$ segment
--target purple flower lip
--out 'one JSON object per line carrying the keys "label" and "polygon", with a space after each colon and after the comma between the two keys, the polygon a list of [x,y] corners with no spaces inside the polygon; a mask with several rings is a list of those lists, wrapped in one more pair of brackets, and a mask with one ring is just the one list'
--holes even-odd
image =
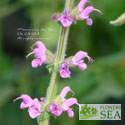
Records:
{"label": "purple flower lip", "polygon": [[94,7],[93,6],[89,6],[85,7],[85,6],[88,2],[88,0],[81,0],[78,5],[79,15],[80,19],[85,20],[88,26],[90,26],[94,23],[93,22],[89,15],[94,11]]}
{"label": "purple flower lip", "polygon": [[37,98],[33,99],[29,96],[25,94],[22,95],[14,100],[15,101],[21,99],[22,101],[20,105],[20,109],[26,109],[27,107],[29,115],[32,119],[33,119],[38,117],[41,113],[41,105],[42,107],[41,103]]}
{"label": "purple flower lip", "polygon": [[34,58],[31,63],[33,69],[34,68],[38,68],[38,67],[43,65],[46,61],[46,53],[47,49],[44,44],[43,42],[39,41],[38,40],[35,44],[35,47],[32,52],[27,55],[26,57],[31,56],[29,55],[34,54]]}
{"label": "purple flower lip", "polygon": [[61,64],[59,71],[59,75],[60,73],[61,78],[70,78],[71,76],[70,65],[73,65],[77,67],[82,71],[83,71],[87,69],[87,65],[84,61],[85,58],[87,58],[89,63],[92,63],[93,61],[93,60],[89,55],[88,57],[88,53],[83,51],[78,51],[73,57],[71,61],[67,62],[65,60],[63,64]]}
{"label": "purple flower lip", "polygon": [[64,14],[56,14],[52,16],[52,18],[53,20],[58,21],[62,24],[62,26],[66,28],[67,27],[71,26],[74,20],[72,16],[70,16],[69,11],[68,9],[65,9],[63,13]]}
{"label": "purple flower lip", "polygon": [[61,107],[57,104],[56,103],[52,103],[50,106],[50,109],[49,109],[51,113],[55,116],[57,116],[57,117],[61,115],[63,111]]}
{"label": "purple flower lip", "polygon": [[62,64],[59,71],[61,77],[64,78],[70,78],[71,74],[71,71],[69,70],[69,66],[66,62]]}

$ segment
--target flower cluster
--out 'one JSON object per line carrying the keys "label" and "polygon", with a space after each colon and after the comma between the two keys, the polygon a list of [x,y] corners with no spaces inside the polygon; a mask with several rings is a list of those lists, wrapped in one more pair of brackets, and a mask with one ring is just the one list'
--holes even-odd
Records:
{"label": "flower cluster", "polygon": [[38,66],[42,66],[42,63],[43,65],[46,61],[46,50],[47,50],[45,46],[41,41],[37,41],[35,44],[35,50],[34,48],[33,52],[35,59],[33,59],[32,63],[32,67],[35,68],[40,67]]}
{"label": "flower cluster", "polygon": [[87,67],[87,65],[84,61],[85,58],[87,58],[89,62],[92,62],[92,58],[89,56],[88,55],[86,52],[82,51],[78,51],[73,57],[70,62],[69,59],[66,63],[66,60],[60,67],[60,68],[59,72],[61,77],[64,78],[69,78],[71,76],[71,72],[69,68],[70,68],[70,65],[78,67],[81,71],[84,71]]}
{"label": "flower cluster", "polygon": [[[70,87],[66,86],[67,87],[64,87],[60,94],[53,100],[51,104],[49,104],[47,108],[48,110],[48,112],[57,117],[58,116],[60,116],[63,112],[67,112],[67,113],[69,117],[73,117],[74,115],[74,113],[71,107],[72,106],[75,104],[79,104],[78,103],[76,98],[72,98],[66,99],[65,96],[66,96],[68,92],[72,91]],[[17,100],[22,99],[22,101],[20,105],[20,109],[26,109],[27,107],[29,115],[32,119],[36,118],[41,115],[42,111],[42,108],[45,103],[45,97],[41,97],[39,101],[37,98],[33,99],[29,96],[25,94],[22,95],[14,100]]]}
{"label": "flower cluster", "polygon": [[[62,52],[58,51],[61,48],[63,51],[62,47],[64,49],[67,41],[67,37],[68,33],[66,32],[62,34],[61,38],[64,38],[58,42],[63,46],[57,48],[57,54],[56,57],[60,58],[58,60],[54,59],[55,55],[50,52],[46,47],[42,41],[37,41],[33,50],[28,56],[32,54],[34,55],[34,58],[31,63],[32,67],[33,68],[37,68],[41,66],[46,63],[46,64],[50,64],[48,66],[50,72],[52,72],[52,78],[54,78],[54,80],[50,80],[50,90],[52,89],[52,91],[48,94],[47,92],[47,96],[51,96],[51,95],[54,90],[52,86],[55,81],[57,74],[57,70],[61,77],[62,78],[67,78],[71,77],[71,73],[70,68],[72,67],[76,67],[83,71],[87,69],[87,65],[85,62],[85,58],[89,61],[87,62],[91,62],[93,61],[91,57],[89,56],[87,52],[82,51],[78,51],[75,55],[67,58],[62,61],[61,56],[64,56],[65,52]],[[22,101],[20,105],[21,110],[22,109],[28,109],[29,116],[33,119],[38,117],[46,113],[51,114],[56,117],[60,116],[62,113],[66,112],[69,117],[73,117],[74,116],[74,112],[72,108],[73,105],[78,105],[78,103],[77,99],[73,97],[69,98],[66,98],[67,94],[72,91],[70,87],[67,86],[63,88],[63,89],[60,93],[60,94],[53,97],[51,97],[50,101],[46,96],[47,100],[45,97],[40,98],[40,100],[36,98],[32,99],[29,95],[24,94],[14,100],[18,100],[21,99]],[[64,12],[60,14],[53,15],[53,19],[57,21],[61,24],[63,29],[64,29],[70,26],[75,22],[78,20],[82,20],[86,22],[88,26],[91,26],[93,22],[91,18],[90,19],[90,14],[95,10],[93,6],[86,6],[88,2],[88,0],[80,0],[80,1],[77,6],[73,8],[71,6],[71,10],[65,7]]]}
{"label": "flower cluster", "polygon": [[65,9],[63,13],[64,14],[57,15],[53,15],[52,19],[53,17],[53,20],[59,21],[62,25],[64,27],[68,27],[73,23],[74,19],[71,17],[68,9]]}
{"label": "flower cluster", "polygon": [[28,112],[30,117],[33,119],[37,117],[41,114],[41,106],[42,106],[44,102],[43,97],[42,97],[40,101],[36,98],[34,99],[33,99],[29,96],[25,94],[22,95],[14,100],[17,100],[22,99],[22,101],[20,105],[21,110],[22,109],[24,109],[28,108]]}
{"label": "flower cluster", "polygon": [[78,7],[76,7],[73,9],[77,11],[71,11],[71,12],[66,8],[65,8],[63,13],[61,14],[57,14],[53,15],[52,19],[53,18],[56,22],[57,21],[61,23],[63,27],[69,27],[72,23],[77,21],[78,20],[82,20],[86,22],[88,26],[91,26],[93,23],[92,19],[90,18],[90,14],[94,11],[94,7],[92,6],[88,6],[86,7],[87,2],[88,4],[88,0],[80,0],[80,1],[77,6]]}
{"label": "flower cluster", "polygon": [[71,98],[67,99],[65,98],[67,94],[71,91],[70,86],[69,88],[68,86],[64,88],[56,99],[50,104],[49,111],[55,116],[60,116],[63,112],[67,112],[67,113],[69,117],[73,117],[74,116],[74,112],[71,107],[72,106],[75,104],[79,104],[78,103],[76,98]]}
{"label": "flower cluster", "polygon": [[[87,65],[84,61],[85,58],[87,58],[89,62],[92,62],[92,58],[89,56],[88,56],[87,52],[82,51],[78,51],[71,59],[67,61],[68,60],[64,60],[60,66],[59,71],[59,75],[60,73],[61,78],[70,78],[71,76],[71,74],[70,67],[74,67],[74,66],[78,67],[81,71],[85,71],[83,70],[87,69]],[[35,68],[40,67],[38,66],[42,66],[42,64],[44,64],[47,60],[46,53],[47,49],[44,44],[43,42],[39,41],[38,40],[35,44],[35,48],[34,48],[33,52],[35,59],[33,59],[32,63],[32,67]]]}
{"label": "flower cluster", "polygon": [[88,2],[88,0],[81,0],[78,5],[79,15],[79,16],[81,20],[85,20],[87,24],[87,25],[91,26],[93,22],[89,15],[94,11],[94,7],[93,6],[89,6],[85,7],[85,6]]}

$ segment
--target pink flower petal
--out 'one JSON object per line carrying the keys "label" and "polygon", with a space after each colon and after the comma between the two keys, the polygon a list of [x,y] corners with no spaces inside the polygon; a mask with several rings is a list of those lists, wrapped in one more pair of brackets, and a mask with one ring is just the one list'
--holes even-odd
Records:
{"label": "pink flower petal", "polygon": [[93,12],[94,8],[93,6],[89,6],[87,7],[81,12],[80,17],[81,19],[85,19],[89,18],[89,14]]}
{"label": "pink flower petal", "polygon": [[70,98],[66,100],[65,100],[62,106],[63,110],[66,111],[71,107],[69,106],[71,106],[78,103],[76,98]]}
{"label": "pink flower petal", "polygon": [[86,3],[89,1],[87,0],[81,0],[78,5],[78,8],[80,12],[83,11],[84,8]]}
{"label": "pink flower petal", "polygon": [[60,21],[64,28],[65,27],[69,27],[72,23],[73,22],[69,20],[64,18],[65,19],[61,19]]}
{"label": "pink flower petal", "polygon": [[42,54],[42,50],[39,48],[35,48],[33,51],[35,59],[36,58],[40,58]]}
{"label": "pink flower petal", "polygon": [[85,71],[83,70],[87,69],[87,64],[83,63],[81,63],[77,65],[80,70]]}
{"label": "pink flower petal", "polygon": [[61,107],[57,104],[56,103],[52,103],[50,106],[50,109],[49,109],[51,113],[55,116],[60,116],[62,113],[63,112]]}
{"label": "pink flower petal", "polygon": [[69,11],[66,9],[65,9],[63,14],[58,18],[58,22],[59,20],[63,26],[64,27],[69,27],[73,22],[73,18],[69,15]]}
{"label": "pink flower petal", "polygon": [[64,78],[69,78],[71,75],[71,70],[70,72],[69,67],[67,63],[63,63],[60,68],[59,72],[61,77]]}
{"label": "pink flower petal", "polygon": [[89,19],[86,19],[86,22],[88,26],[91,26],[93,24],[93,20],[91,18],[87,18]]}
{"label": "pink flower petal", "polygon": [[44,43],[40,41],[38,41],[35,43],[36,47],[41,49],[43,53],[45,53],[47,49],[46,48]]}
{"label": "pink flower petal", "polygon": [[35,107],[31,107],[28,109],[29,115],[32,119],[33,119],[39,116],[40,114],[41,113],[34,108]]}
{"label": "pink flower petal", "polygon": [[46,98],[45,97],[41,97],[40,100],[42,103],[45,103]]}
{"label": "pink flower petal", "polygon": [[34,59],[32,62],[32,66],[33,68],[37,68],[37,67],[42,65],[40,59]]}
{"label": "pink flower petal", "polygon": [[67,111],[67,113],[70,118],[74,117],[74,112],[70,107]]}
{"label": "pink flower petal", "polygon": [[41,105],[38,99],[34,99],[32,102],[32,104],[29,108],[28,110],[30,117],[34,119],[34,118],[38,117],[41,113]]}
{"label": "pink flower petal", "polygon": [[36,47],[33,51],[34,56],[35,58],[32,62],[32,67],[35,68],[39,67],[40,66],[44,63],[46,62],[46,50],[47,50],[45,46],[41,41],[37,41],[35,45]]}
{"label": "pink flower petal", "polygon": [[76,65],[80,62],[78,61],[80,61],[85,58],[88,54],[86,52],[82,51],[78,51],[72,59],[73,64]]}
{"label": "pink flower petal", "polygon": [[22,95],[14,100],[22,99],[22,101],[20,105],[20,108],[23,109],[30,107],[32,104],[32,98],[29,96],[25,94]]}
{"label": "pink flower petal", "polygon": [[65,100],[65,96],[71,91],[72,91],[70,87],[69,86],[65,86],[67,87],[64,87],[60,94],[61,99],[64,100]]}

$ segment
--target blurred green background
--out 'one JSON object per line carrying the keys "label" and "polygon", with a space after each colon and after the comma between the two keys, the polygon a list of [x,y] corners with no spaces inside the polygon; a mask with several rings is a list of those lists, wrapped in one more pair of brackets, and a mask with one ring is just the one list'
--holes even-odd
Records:
{"label": "blurred green background", "polygon": [[[67,53],[67,56],[73,55],[79,50],[83,50],[88,52],[95,60],[93,64],[89,65],[87,70],[84,72],[74,69],[72,78],[67,80],[61,80],[59,83],[60,87],[67,85],[71,86],[75,92],[78,99],[80,103],[85,104],[85,103],[92,104],[103,104],[107,103],[112,104],[122,104],[122,121],[78,121],[78,107],[75,107],[75,118],[69,119],[65,114],[58,118],[52,118],[50,124],[51,125],[84,125],[82,124],[91,125],[123,125],[125,122],[125,55],[125,25],[115,27],[109,24],[109,21],[116,18],[125,11],[125,0],[90,0],[94,6],[102,11],[102,15],[95,13],[92,14],[93,19],[94,23],[92,27],[87,27],[83,22],[79,22],[71,27],[69,38]],[[26,29],[30,28],[43,29],[54,29],[54,31],[41,31],[37,38],[50,38],[43,40],[47,47],[55,52],[58,38],[59,34],[59,24],[50,20],[53,13],[58,11],[62,11],[64,4],[65,0],[0,0],[0,125],[37,125],[36,120],[30,119],[26,111],[21,111],[19,108],[19,102],[13,103],[13,99],[14,99],[22,93],[26,93],[34,97],[40,97],[45,95],[46,89],[49,83],[50,76],[46,68],[42,67],[37,69],[32,69],[30,63],[31,59],[26,60],[25,56],[30,52],[30,47],[36,41],[32,40],[17,40],[17,28],[22,28]]]}

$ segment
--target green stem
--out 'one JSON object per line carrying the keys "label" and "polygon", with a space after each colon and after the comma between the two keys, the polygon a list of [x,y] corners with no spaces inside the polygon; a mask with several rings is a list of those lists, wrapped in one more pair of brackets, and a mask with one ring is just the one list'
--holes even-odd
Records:
{"label": "green stem", "polygon": [[[44,107],[43,110],[45,110],[47,105],[53,100],[57,93],[57,86],[58,88],[57,81],[58,75],[60,64],[64,61],[65,57],[66,50],[68,38],[69,32],[69,28],[67,28],[61,27],[60,36],[59,34],[59,39],[57,47],[56,56],[55,55],[54,65],[52,71],[51,77],[50,79],[50,83],[48,89],[47,88],[46,102]],[[72,7],[72,1],[74,0],[66,0],[65,8],[69,9],[69,11]],[[44,121],[39,121],[39,125],[47,125],[49,124],[49,120],[42,120]]]}
{"label": "green stem", "polygon": [[[59,63],[64,61],[66,49],[68,37],[69,32],[69,28],[65,28],[61,27],[61,30],[58,44],[57,49],[57,51],[55,59],[53,68],[51,77],[50,82],[50,84],[47,90],[46,101],[44,108],[41,109],[44,110],[45,110],[47,105],[53,100],[57,93],[57,85],[58,87],[57,83],[58,73],[60,65],[61,64]],[[41,120],[40,122],[39,120],[39,125],[48,125],[49,121],[50,120]]]}
{"label": "green stem", "polygon": [[41,125],[49,125],[49,120],[45,120],[43,121],[42,121],[38,124]]}
{"label": "green stem", "polygon": [[57,48],[57,51],[54,63],[54,65],[50,81],[50,84],[47,91],[47,97],[46,102],[47,104],[55,97],[57,89],[57,78],[60,65],[60,63],[64,61],[66,49],[68,36],[69,32],[69,28],[63,28],[62,26],[60,36]]}

